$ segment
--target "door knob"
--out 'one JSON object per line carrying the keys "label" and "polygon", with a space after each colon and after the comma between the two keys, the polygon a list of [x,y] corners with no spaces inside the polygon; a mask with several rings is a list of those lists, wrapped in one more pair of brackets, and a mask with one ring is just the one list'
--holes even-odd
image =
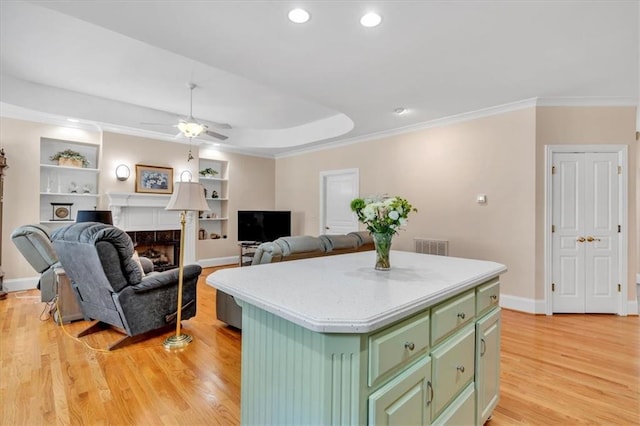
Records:
{"label": "door knob", "polygon": [[328,226],[327,226],[324,228],[328,230],[331,228]]}
{"label": "door knob", "polygon": [[599,238],[595,238],[592,236],[588,236],[586,239],[587,242],[600,241],[602,240]]}
{"label": "door knob", "polygon": [[585,237],[580,236],[580,237],[577,238],[577,241],[581,243],[585,242],[586,241]]}

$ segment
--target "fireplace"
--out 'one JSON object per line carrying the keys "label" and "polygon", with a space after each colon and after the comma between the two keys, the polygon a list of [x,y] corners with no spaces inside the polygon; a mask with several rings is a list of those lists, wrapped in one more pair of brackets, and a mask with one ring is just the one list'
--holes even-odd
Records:
{"label": "fireplace", "polygon": [[[108,206],[112,213],[114,225],[126,231],[131,237],[139,254],[143,254],[138,250],[146,251],[150,245],[154,251],[149,254],[157,257],[156,270],[163,270],[178,266],[180,250],[180,219],[177,211],[167,211],[165,208],[170,199],[170,195],[164,194],[130,193],[121,193],[107,192],[108,200]],[[196,263],[196,222],[193,212],[187,212],[186,228],[183,255],[185,264]],[[165,256],[173,266],[164,265]],[[154,252],[159,251],[164,254],[159,255]],[[158,248],[158,245],[171,246]]]}
{"label": "fireplace", "polygon": [[178,268],[180,244],[180,230],[163,230],[161,231],[128,231],[127,233],[131,238],[134,244],[134,248],[140,256],[149,258],[153,262],[155,271],[162,271]]}

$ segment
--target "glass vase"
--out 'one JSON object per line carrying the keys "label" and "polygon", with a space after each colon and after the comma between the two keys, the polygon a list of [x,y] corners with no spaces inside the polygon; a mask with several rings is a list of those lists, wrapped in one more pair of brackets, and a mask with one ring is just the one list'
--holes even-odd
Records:
{"label": "glass vase", "polygon": [[375,269],[385,271],[391,269],[390,262],[390,251],[392,240],[393,234],[389,233],[371,233],[373,238],[376,252],[376,258]]}

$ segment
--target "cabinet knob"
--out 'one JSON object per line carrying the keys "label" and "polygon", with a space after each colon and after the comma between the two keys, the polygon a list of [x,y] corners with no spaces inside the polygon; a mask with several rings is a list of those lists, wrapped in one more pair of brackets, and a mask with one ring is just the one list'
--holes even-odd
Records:
{"label": "cabinet knob", "polygon": [[497,295],[490,295],[490,299],[494,301],[497,300]]}
{"label": "cabinet knob", "polygon": [[461,319],[465,319],[466,318],[466,314],[463,312],[460,313],[459,314],[458,312],[457,317]]}
{"label": "cabinet knob", "polygon": [[410,351],[413,351],[415,348],[415,344],[412,342],[405,342],[404,347]]}
{"label": "cabinet knob", "polygon": [[457,366],[456,368],[459,372],[464,373],[465,369],[464,366],[460,365],[461,366]]}

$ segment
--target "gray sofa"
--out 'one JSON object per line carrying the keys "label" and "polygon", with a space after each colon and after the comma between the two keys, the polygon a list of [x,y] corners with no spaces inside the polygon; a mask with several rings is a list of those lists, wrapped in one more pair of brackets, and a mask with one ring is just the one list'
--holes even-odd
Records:
{"label": "gray sofa", "polygon": [[[344,254],[374,249],[373,239],[367,230],[343,235],[322,235],[318,237],[304,236],[283,237],[271,242],[262,243],[257,247],[253,258],[252,265],[258,265],[284,261],[288,261],[323,256]],[[217,290],[216,299],[216,313],[218,319],[233,327],[242,329],[242,310],[232,296],[220,290]]]}

